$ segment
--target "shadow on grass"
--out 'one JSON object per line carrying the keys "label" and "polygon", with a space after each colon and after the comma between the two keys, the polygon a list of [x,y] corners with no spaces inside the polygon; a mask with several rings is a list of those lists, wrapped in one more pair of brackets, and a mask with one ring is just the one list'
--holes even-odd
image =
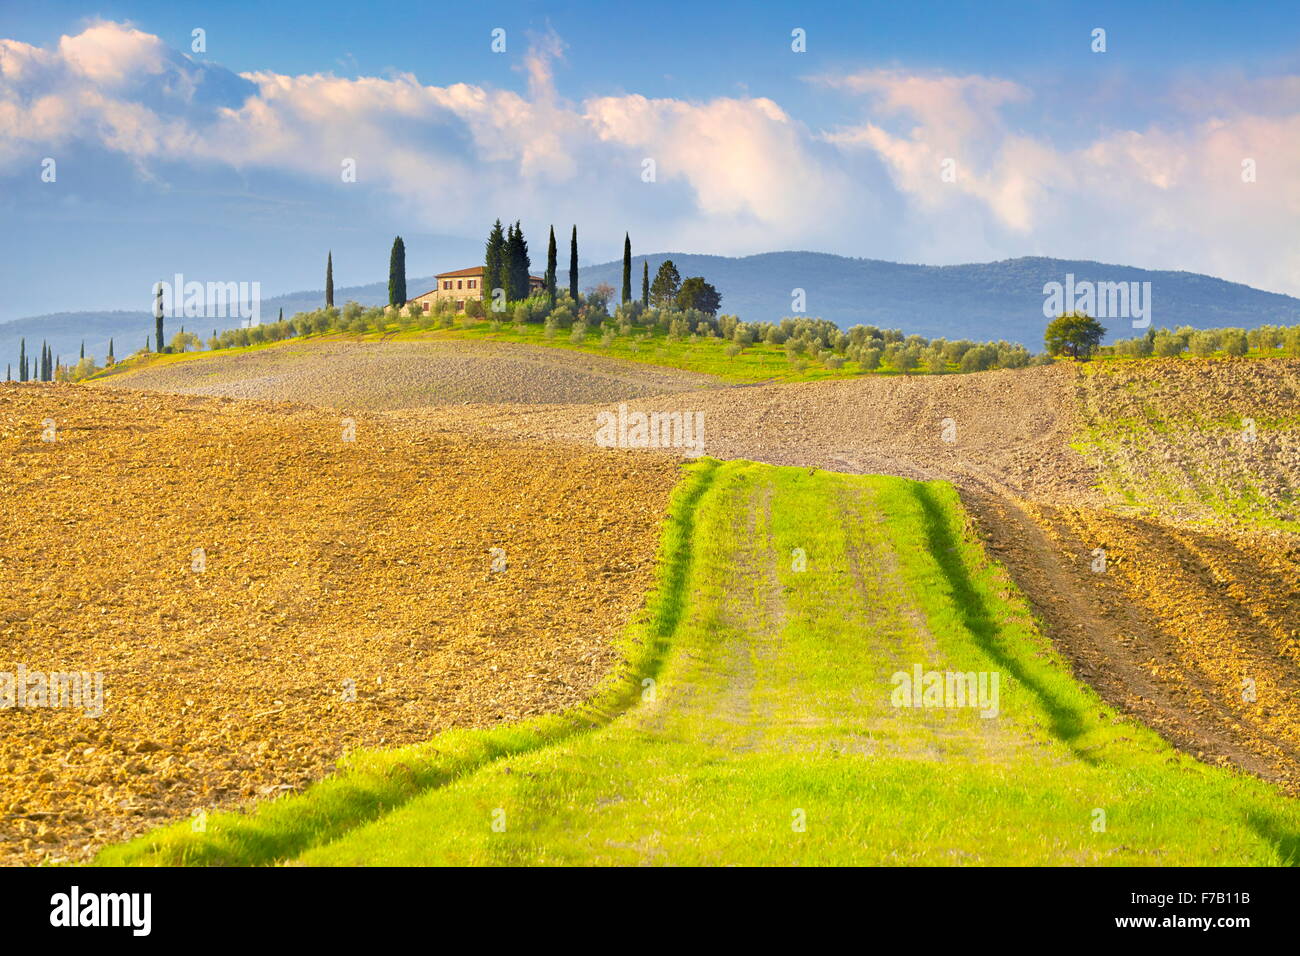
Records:
{"label": "shadow on grass", "polygon": [[1300,866],[1300,834],[1290,830],[1277,816],[1263,811],[1247,813],[1246,822],[1255,833],[1272,845],[1280,858],[1282,866],[1293,867]]}
{"label": "shadow on grass", "polygon": [[986,606],[962,558],[962,541],[947,521],[948,511],[934,496],[933,489],[917,482],[912,488],[924,514],[926,535],[931,555],[947,580],[963,623],[981,649],[1006,673],[1037,696],[1049,718],[1052,732],[1072,749],[1078,758],[1088,763],[1097,763],[1096,757],[1080,749],[1075,743],[1088,728],[1083,710],[1065,699],[1038,677],[1028,672],[1021,661],[1006,650],[1000,639],[1000,625]]}

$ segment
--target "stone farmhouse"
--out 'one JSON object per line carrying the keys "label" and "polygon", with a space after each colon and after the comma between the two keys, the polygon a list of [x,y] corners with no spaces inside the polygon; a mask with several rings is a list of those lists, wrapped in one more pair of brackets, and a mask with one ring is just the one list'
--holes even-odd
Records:
{"label": "stone farmhouse", "polygon": [[[456,312],[464,312],[467,300],[483,300],[482,280],[484,267],[479,266],[443,273],[435,276],[436,284],[434,289],[408,300],[408,304],[417,303],[424,312],[429,312],[435,301],[453,301]],[[545,280],[541,277],[529,275],[529,294],[535,294],[544,290]]]}

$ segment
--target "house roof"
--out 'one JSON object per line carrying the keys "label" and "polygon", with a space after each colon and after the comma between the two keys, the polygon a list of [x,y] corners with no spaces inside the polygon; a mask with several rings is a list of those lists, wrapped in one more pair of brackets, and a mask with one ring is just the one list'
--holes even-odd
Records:
{"label": "house roof", "polygon": [[[479,266],[436,274],[434,279],[455,278],[480,277],[484,270],[484,266]],[[545,281],[542,277],[530,275],[530,280],[537,281]]]}

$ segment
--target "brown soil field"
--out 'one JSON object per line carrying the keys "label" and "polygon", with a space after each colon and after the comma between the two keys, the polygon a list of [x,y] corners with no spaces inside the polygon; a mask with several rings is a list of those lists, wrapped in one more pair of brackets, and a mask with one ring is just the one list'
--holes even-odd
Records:
{"label": "brown soil field", "polygon": [[629,362],[557,348],[538,348],[510,343],[412,340],[354,342],[331,339],[287,342],[265,349],[190,359],[144,368],[98,380],[102,385],[182,394],[219,396],[305,403],[351,411],[373,411],[485,402],[530,404],[606,402],[709,387],[717,381],[711,376]]}
{"label": "brown soil field", "polygon": [[[514,720],[580,702],[615,661],[614,638],[638,608],[651,583],[660,522],[678,470],[673,461],[562,444],[474,437],[434,424],[357,414],[354,441],[344,441],[341,416],[321,409],[66,385],[0,384],[0,671],[102,672],[105,710],[97,719],[71,707],[0,708],[0,863],[81,860],[105,842],[127,838],[161,822],[300,787],[326,774],[346,749],[421,741],[443,728]],[[493,571],[494,547],[504,550],[505,571]],[[41,440],[49,421],[55,441]]]}

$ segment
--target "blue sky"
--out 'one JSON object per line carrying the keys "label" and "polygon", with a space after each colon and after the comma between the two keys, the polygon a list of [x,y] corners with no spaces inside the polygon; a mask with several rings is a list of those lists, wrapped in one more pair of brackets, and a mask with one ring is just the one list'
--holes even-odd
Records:
{"label": "blue sky", "polygon": [[[179,271],[201,279],[261,281],[264,295],[319,285],[325,249],[334,248],[340,285],[382,279],[393,234],[406,237],[414,275],[468,264],[493,217],[520,218],[539,257],[547,226],[579,225],[585,261],[615,258],[627,229],[638,251],[747,253],[797,248],[903,261],[962,262],[1038,254],[1203,271],[1279,291],[1300,294],[1300,241],[1292,235],[1300,198],[1300,11],[1283,4],[870,4],[672,3],[361,4],[3,3],[0,11],[0,211],[8,222],[0,254],[11,269],[0,319],[63,309],[142,306],[152,281]],[[357,183],[341,183],[338,168],[348,158],[357,160]],[[492,29],[506,30],[506,53],[490,50]],[[807,52],[790,49],[795,27],[807,30]],[[206,30],[206,52],[190,50],[194,28]],[[1092,51],[1091,30],[1106,30],[1106,52]],[[39,178],[46,158],[58,164],[55,183]],[[656,161],[656,180],[644,182],[646,159]]]}

